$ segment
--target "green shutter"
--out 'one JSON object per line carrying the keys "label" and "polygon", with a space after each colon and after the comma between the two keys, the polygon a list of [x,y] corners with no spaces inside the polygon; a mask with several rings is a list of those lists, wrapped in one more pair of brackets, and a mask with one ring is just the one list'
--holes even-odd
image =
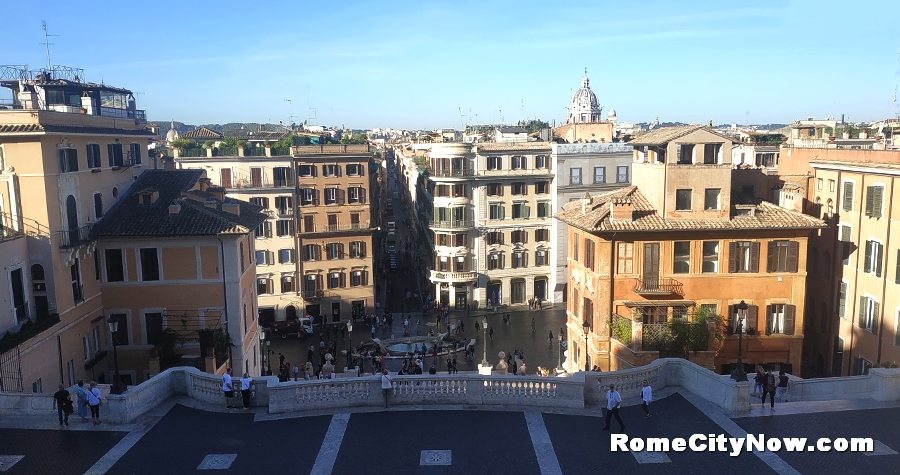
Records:
{"label": "green shutter", "polygon": [[875,187],[870,186],[866,188],[866,195],[865,216],[872,216],[873,212],[874,189]]}
{"label": "green shutter", "polygon": [[876,277],[881,277],[882,273],[882,268],[883,246],[879,243],[873,243],[873,250],[875,254],[875,262],[874,263],[875,269],[874,269]]}
{"label": "green shutter", "polygon": [[861,295],[859,303],[859,313],[857,325],[860,327],[862,327],[866,315],[867,297]]}
{"label": "green shutter", "polygon": [[879,218],[883,215],[881,214],[883,197],[884,187],[878,186],[874,187],[872,211],[872,216],[878,218]]}
{"label": "green shutter", "polygon": [[851,212],[853,208],[853,200],[854,182],[844,182],[843,208],[843,210],[847,212]]}
{"label": "green shutter", "polygon": [[880,313],[880,303],[876,301],[873,306],[873,312],[872,325],[871,332],[876,335],[878,335],[878,325]]}

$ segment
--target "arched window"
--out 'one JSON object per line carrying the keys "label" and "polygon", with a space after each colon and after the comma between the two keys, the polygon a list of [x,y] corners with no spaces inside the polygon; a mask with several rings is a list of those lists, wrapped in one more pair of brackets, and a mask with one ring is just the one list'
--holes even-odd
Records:
{"label": "arched window", "polygon": [[830,217],[834,215],[834,207],[833,200],[829,198],[826,205],[827,207],[827,216]]}
{"label": "arched window", "polygon": [[824,278],[830,280],[832,277],[833,270],[831,257],[830,252],[826,251],[824,254],[823,262],[824,268],[823,274]]}
{"label": "arched window", "polygon": [[31,266],[32,281],[44,281],[45,277],[44,268],[39,264],[35,264]]}
{"label": "arched window", "polygon": [[810,253],[808,271],[812,275],[817,275],[819,270],[818,261],[818,251],[815,249],[811,249]]}

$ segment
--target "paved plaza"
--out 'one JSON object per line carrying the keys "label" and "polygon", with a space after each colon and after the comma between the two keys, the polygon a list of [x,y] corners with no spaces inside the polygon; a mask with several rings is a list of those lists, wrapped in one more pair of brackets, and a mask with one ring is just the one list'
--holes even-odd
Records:
{"label": "paved plaza", "polygon": [[635,396],[627,394],[622,414],[628,437],[689,437],[694,434],[724,434],[727,438],[759,433],[769,437],[870,437],[876,440],[876,451],[872,454],[843,452],[743,452],[736,458],[722,452],[611,452],[610,437],[618,431],[614,421],[612,433],[601,431],[603,421],[600,409],[562,410],[543,414],[515,408],[435,407],[395,407],[387,411],[366,409],[357,413],[268,414],[263,411],[228,411],[182,398],[169,400],[134,424],[125,426],[91,425],[73,421],[67,430],[56,428],[56,414],[48,409],[46,418],[26,417],[6,419],[0,423],[0,470],[3,474],[170,474],[205,473],[328,474],[500,474],[531,475],[609,473],[645,473],[742,474],[897,473],[900,462],[900,406],[888,407],[871,401],[778,404],[775,411],[755,405],[749,414],[731,417],[694,395],[664,390],[653,406],[653,418],[645,418]]}

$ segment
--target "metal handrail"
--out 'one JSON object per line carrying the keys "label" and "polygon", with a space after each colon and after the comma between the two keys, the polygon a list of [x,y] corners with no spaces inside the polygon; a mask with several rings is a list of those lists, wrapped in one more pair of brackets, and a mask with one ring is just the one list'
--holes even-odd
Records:
{"label": "metal handrail", "polygon": [[64,249],[78,246],[92,241],[91,233],[94,223],[87,223],[76,229],[58,231],[54,233],[57,246]]}
{"label": "metal handrail", "polygon": [[662,277],[661,278],[651,279],[642,277],[635,279],[634,289],[634,293],[639,294],[674,294],[683,295],[683,284],[675,279]]}

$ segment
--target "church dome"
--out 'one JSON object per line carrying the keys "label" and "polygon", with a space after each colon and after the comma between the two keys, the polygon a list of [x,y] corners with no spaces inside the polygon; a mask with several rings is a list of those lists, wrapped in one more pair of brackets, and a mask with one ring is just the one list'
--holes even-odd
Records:
{"label": "church dome", "polygon": [[610,109],[608,113],[608,119],[615,119],[617,116],[615,109]]}
{"label": "church dome", "polygon": [[170,125],[170,129],[167,133],[166,136],[166,140],[167,142],[171,142],[178,139],[179,135],[176,129],[175,128],[174,123],[173,121]]}
{"label": "church dome", "polygon": [[566,119],[566,124],[575,123],[585,123],[600,122],[602,109],[596,95],[589,87],[589,80],[586,73],[581,82],[581,87],[574,94],[571,100]]}

